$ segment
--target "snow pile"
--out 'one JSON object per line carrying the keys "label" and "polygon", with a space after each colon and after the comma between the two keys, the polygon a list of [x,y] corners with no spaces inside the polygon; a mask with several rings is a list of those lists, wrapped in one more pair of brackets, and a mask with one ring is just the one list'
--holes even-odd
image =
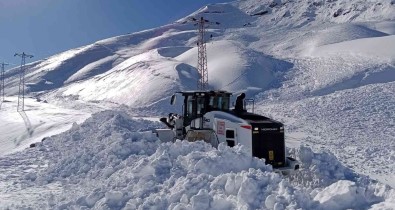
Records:
{"label": "snow pile", "polygon": [[[365,176],[358,176],[355,172],[341,164],[334,155],[328,152],[318,153],[314,153],[309,147],[301,146],[300,148],[294,151],[296,155],[302,163],[302,168],[296,173],[290,176],[289,180],[292,184],[308,191],[314,200],[319,202],[320,209],[362,209],[371,206],[375,209],[381,209],[376,206],[391,206],[393,203],[393,196],[394,190],[386,186],[371,180]],[[372,204],[380,203],[380,205],[372,205]]]}
{"label": "snow pile", "polygon": [[315,196],[313,199],[319,201],[322,205],[323,209],[338,209],[355,208],[359,208],[365,205],[366,200],[363,196],[364,191],[357,187],[355,183],[350,181],[345,180],[341,180],[326,188]]}
{"label": "snow pile", "polygon": [[296,182],[304,187],[313,189],[322,186],[327,186],[339,180],[349,180],[356,181],[359,177],[350,169],[345,167],[339,162],[335,156],[327,151],[318,154],[313,152],[310,148],[302,145],[297,150],[293,149],[297,158],[304,164],[300,171],[292,176],[292,181]]}
{"label": "snow pile", "polygon": [[[302,162],[302,168],[300,172],[285,179],[279,174],[272,172],[272,168],[259,159],[249,156],[241,145],[230,148],[221,143],[218,150],[203,142],[193,142],[177,141],[173,143],[161,143],[153,133],[145,130],[157,127],[158,123],[142,120],[135,120],[122,111],[106,111],[94,115],[80,125],[73,125],[72,129],[62,134],[48,138],[37,146],[22,153],[7,156],[0,162],[2,175],[0,179],[6,187],[1,188],[0,195],[3,203],[0,207],[21,208],[54,208],[137,209],[151,208],[156,209],[253,209],[262,208],[273,209],[296,208],[309,209],[354,208],[367,207],[378,203],[382,206],[389,205],[394,193],[382,185],[373,184],[368,180],[362,182],[349,170],[344,168],[332,155],[315,153],[303,146],[296,151]],[[26,170],[21,170],[27,163],[37,165]],[[21,167],[16,161],[26,162]],[[297,180],[302,176],[306,176],[306,180]],[[309,177],[312,184],[305,185]],[[6,197],[6,192],[13,192]],[[25,202],[17,203],[18,199]],[[19,189],[19,185],[25,186]]]}
{"label": "snow pile", "polygon": [[[190,143],[178,141],[175,143],[161,144],[152,132],[133,132],[147,127],[147,121],[134,121],[123,113],[104,112],[93,116],[80,126],[75,125],[71,130],[61,135],[49,138],[36,148],[44,152],[48,161],[48,169],[37,175],[36,183],[40,185],[58,181],[91,190],[75,197],[75,201],[70,200],[73,205],[91,207],[104,205],[113,208],[123,206],[133,208],[137,206],[146,207],[165,207],[171,204],[175,206],[190,205],[197,208],[203,205],[210,205],[205,201],[205,197],[213,199],[213,206],[233,206],[227,198],[211,198],[208,192],[220,190],[228,192],[229,196],[236,194],[242,188],[243,182],[250,175],[257,179],[263,179],[263,186],[267,185],[269,179],[274,179],[280,182],[281,178],[275,174],[263,174],[255,169],[271,172],[271,167],[266,165],[260,160],[250,157],[240,148],[233,150],[223,145],[217,150],[202,142]],[[244,199],[252,197],[251,192],[247,187],[239,193]],[[247,200],[244,205],[253,205],[258,206],[260,202]],[[70,205],[70,201],[64,203],[60,200],[55,202],[60,206]],[[228,173],[232,173],[230,181],[226,181],[228,177],[221,176]],[[232,174],[244,171],[241,177]],[[109,184],[114,185],[110,191],[107,187]],[[175,192],[166,196],[162,193],[167,192]],[[249,168],[255,168],[251,172],[247,172]],[[103,182],[103,187],[99,183]]]}

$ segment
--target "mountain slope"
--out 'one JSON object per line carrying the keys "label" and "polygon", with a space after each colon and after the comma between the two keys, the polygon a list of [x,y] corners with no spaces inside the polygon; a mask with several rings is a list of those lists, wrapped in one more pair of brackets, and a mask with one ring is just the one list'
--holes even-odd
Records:
{"label": "mountain slope", "polygon": [[[196,82],[196,30],[189,18],[203,16],[221,25],[211,25],[207,34],[214,35],[208,44],[208,62],[210,83],[214,89],[224,89],[237,92],[247,89],[253,89],[250,95],[278,86],[284,72],[289,70],[293,65],[282,61],[270,60],[271,55],[283,59],[295,58],[301,55],[315,53],[314,49],[324,45],[363,38],[386,36],[380,29],[391,32],[391,22],[378,23],[374,22],[394,19],[394,7],[391,1],[376,1],[372,8],[372,2],[324,1],[239,1],[229,4],[216,4],[208,5],[187,17],[179,20],[173,24],[132,34],[107,39],[80,48],[67,51],[28,66],[27,89],[33,95],[55,91],[58,97],[71,96],[88,101],[98,96],[103,100],[135,106],[142,106],[152,104],[161,100],[161,93],[142,99],[137,103],[133,102],[132,96],[125,98],[125,94],[113,94],[128,84],[131,89],[124,89],[125,92],[131,92],[146,96],[152,94],[152,89],[141,88],[152,86],[151,79],[156,77],[178,85],[165,90],[170,92],[186,89],[193,89]],[[7,93],[16,94],[18,90],[18,68],[7,73]],[[143,74],[158,75],[144,81],[132,80],[129,74],[132,70]],[[148,60],[152,59],[158,62],[171,61],[163,66],[150,64],[139,66],[137,62],[145,62],[143,57]],[[108,85],[102,78],[121,74],[116,80],[108,81],[115,84]],[[181,71],[192,75],[184,82],[183,76],[176,76]],[[178,51],[176,55],[162,55],[164,51],[171,52]],[[336,17],[332,14],[339,9],[343,11],[341,15]],[[227,78],[223,78],[223,71],[231,72]],[[164,71],[169,73],[161,76],[156,71]],[[302,20],[306,22],[303,26],[299,24]],[[88,90],[83,90],[85,86],[89,86]],[[268,13],[255,15],[264,11]],[[162,87],[153,87],[158,90]],[[229,53],[224,54],[221,50]]]}
{"label": "mountain slope", "polygon": [[[394,118],[395,56],[394,52],[395,4],[392,0],[358,1],[334,0],[242,0],[229,3],[207,5],[194,13],[171,24],[153,29],[111,38],[55,55],[47,59],[27,65],[28,108],[23,116],[15,111],[18,82],[18,69],[9,70],[6,75],[6,102],[1,105],[7,112],[1,114],[0,128],[2,133],[1,142],[8,145],[0,160],[4,184],[0,188],[0,196],[7,207],[23,208],[23,204],[11,206],[20,194],[33,191],[42,192],[42,196],[32,193],[28,199],[31,206],[38,208],[124,208],[183,208],[200,209],[204,208],[227,209],[231,208],[304,209],[391,209],[395,205],[394,182],[395,139]],[[168,98],[175,91],[195,89],[198,78],[197,64],[196,27],[188,20],[202,16],[220,24],[209,27],[207,33],[208,67],[210,88],[227,90],[235,93],[246,92],[248,98],[255,98],[255,111],[284,123],[288,150],[302,162],[302,171],[284,180],[258,161],[245,156],[242,147],[214,149],[198,143],[160,144],[154,136],[140,131],[162,126],[139,118],[151,119],[175,111],[179,113],[182,107],[170,107]],[[37,148],[12,154],[43,138],[66,130],[75,122],[81,122],[92,114],[94,117],[62,134],[52,137]],[[122,113],[115,111],[93,114],[104,109],[123,109]],[[20,183],[29,187],[20,190],[14,183]],[[103,162],[91,162],[91,157]],[[261,190],[269,188],[273,193]],[[7,191],[13,194],[7,198]],[[18,139],[19,146],[13,143]]]}

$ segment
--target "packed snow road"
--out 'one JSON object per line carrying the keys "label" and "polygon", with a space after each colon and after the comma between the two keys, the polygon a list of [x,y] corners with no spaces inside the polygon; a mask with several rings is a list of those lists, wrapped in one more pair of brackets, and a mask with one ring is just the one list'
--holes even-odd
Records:
{"label": "packed snow road", "polygon": [[32,143],[39,142],[44,138],[68,130],[73,122],[82,122],[91,115],[85,111],[65,108],[64,107],[51,104],[28,97],[25,98],[25,107],[24,111],[18,112],[17,109],[17,97],[6,97],[4,102],[1,103],[0,118],[0,145],[1,143],[0,152],[0,156],[23,150],[28,147]]}

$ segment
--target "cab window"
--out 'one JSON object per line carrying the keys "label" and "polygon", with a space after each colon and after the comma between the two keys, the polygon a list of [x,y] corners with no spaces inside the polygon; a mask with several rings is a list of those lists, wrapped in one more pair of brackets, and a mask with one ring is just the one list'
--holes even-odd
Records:
{"label": "cab window", "polygon": [[222,107],[221,105],[222,110],[229,110],[229,104],[230,98],[228,97],[223,97],[222,104],[221,103]]}
{"label": "cab window", "polygon": [[205,99],[200,97],[197,99],[197,114],[199,115],[203,113],[204,113],[204,107],[205,109],[204,105]]}
{"label": "cab window", "polygon": [[214,110],[218,109],[217,104],[216,98],[214,96],[210,96],[209,104],[210,108]]}
{"label": "cab window", "polygon": [[193,116],[193,103],[194,101],[192,96],[188,96],[187,101],[187,116]]}

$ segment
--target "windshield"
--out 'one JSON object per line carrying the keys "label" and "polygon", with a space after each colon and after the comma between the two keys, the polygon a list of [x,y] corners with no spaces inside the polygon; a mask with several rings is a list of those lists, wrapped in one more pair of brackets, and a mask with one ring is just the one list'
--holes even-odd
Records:
{"label": "windshield", "polygon": [[209,104],[213,109],[220,110],[229,110],[229,104],[230,98],[227,96],[210,96]]}

